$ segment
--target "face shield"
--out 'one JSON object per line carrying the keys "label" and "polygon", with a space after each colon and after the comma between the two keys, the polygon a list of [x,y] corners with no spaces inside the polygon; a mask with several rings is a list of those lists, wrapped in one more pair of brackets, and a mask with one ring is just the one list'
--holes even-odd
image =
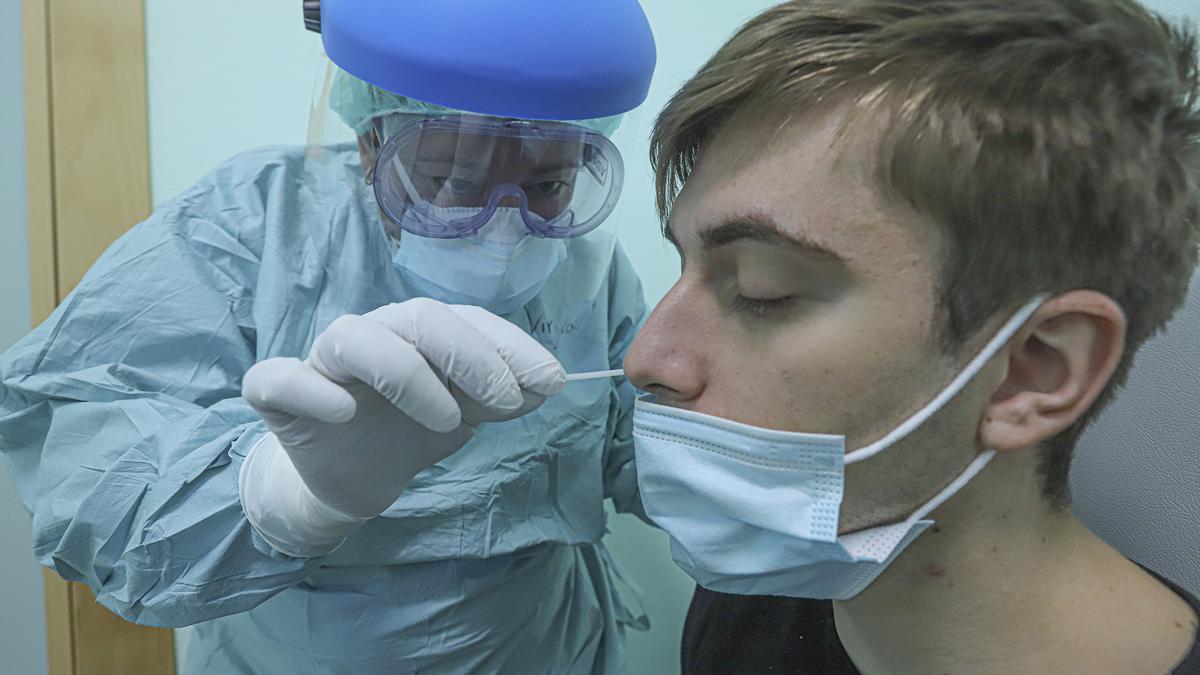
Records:
{"label": "face shield", "polygon": [[[500,117],[456,110],[410,99],[361,81],[326,61],[314,103],[305,155],[306,194],[327,196],[338,189],[331,181],[354,182],[345,186],[374,217],[393,269],[410,293],[452,303],[482,306],[501,315],[512,311],[539,293],[554,272],[569,275],[568,241],[594,230],[611,214],[619,198],[624,177],[622,157],[608,137],[617,128],[621,116],[569,122]],[[337,236],[314,231],[313,238]],[[319,218],[309,226],[326,227]]]}

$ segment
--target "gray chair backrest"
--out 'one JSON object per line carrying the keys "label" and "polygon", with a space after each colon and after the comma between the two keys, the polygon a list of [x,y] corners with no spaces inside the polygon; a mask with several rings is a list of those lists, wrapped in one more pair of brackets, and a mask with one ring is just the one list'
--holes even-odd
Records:
{"label": "gray chair backrest", "polygon": [[1200,272],[1194,277],[1188,302],[1164,332],[1147,343],[1138,354],[1128,384],[1081,439],[1072,472],[1075,513],[1101,537],[1130,557],[1200,596]]}

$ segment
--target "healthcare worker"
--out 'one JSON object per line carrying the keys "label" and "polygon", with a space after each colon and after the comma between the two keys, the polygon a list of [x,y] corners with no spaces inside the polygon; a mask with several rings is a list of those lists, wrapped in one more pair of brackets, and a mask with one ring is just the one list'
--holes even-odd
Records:
{"label": "healthcare worker", "polygon": [[224,163],[112,245],[52,316],[0,359],[0,447],[33,518],[35,557],[67,579],[88,583],[100,603],[129,621],[158,626],[192,626],[179,656],[184,673],[603,673],[624,669],[623,631],[647,623],[619,592],[618,575],[603,543],[606,496],[620,509],[637,508],[631,436],[632,389],[623,379],[566,383],[566,373],[618,368],[645,311],[640,284],[614,238],[597,228],[616,204],[622,180],[622,160],[607,137],[620,115],[644,100],[654,65],[654,41],[637,0],[522,1],[462,0],[449,2],[326,2],[308,17],[337,68],[326,89],[334,112],[354,129],[359,144],[260,149]]}

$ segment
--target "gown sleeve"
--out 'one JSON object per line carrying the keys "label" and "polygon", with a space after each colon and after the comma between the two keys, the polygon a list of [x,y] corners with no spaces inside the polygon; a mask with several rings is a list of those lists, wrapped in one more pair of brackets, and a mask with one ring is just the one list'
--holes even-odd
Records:
{"label": "gown sleeve", "polygon": [[229,185],[214,182],[199,185],[164,207],[112,245],[50,318],[0,358],[0,449],[33,521],[35,558],[68,580],[84,582],[95,592],[98,602],[129,621],[156,626],[184,626],[250,609],[279,591],[308,577],[321,559],[298,560],[276,552],[252,530],[239,504],[237,475],[244,454],[266,429],[240,395],[241,377],[256,359],[253,290],[260,271],[262,231],[269,210],[255,184]]}

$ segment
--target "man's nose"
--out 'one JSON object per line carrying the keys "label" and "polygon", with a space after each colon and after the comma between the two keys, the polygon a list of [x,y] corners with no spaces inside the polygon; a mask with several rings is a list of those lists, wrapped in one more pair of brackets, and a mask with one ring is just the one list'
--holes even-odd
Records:
{"label": "man's nose", "polygon": [[699,316],[696,308],[689,308],[688,288],[680,280],[653,311],[627,353],[624,366],[626,376],[635,387],[658,396],[661,402],[668,405],[684,405],[698,398],[704,390],[706,367],[705,346],[696,333]]}

